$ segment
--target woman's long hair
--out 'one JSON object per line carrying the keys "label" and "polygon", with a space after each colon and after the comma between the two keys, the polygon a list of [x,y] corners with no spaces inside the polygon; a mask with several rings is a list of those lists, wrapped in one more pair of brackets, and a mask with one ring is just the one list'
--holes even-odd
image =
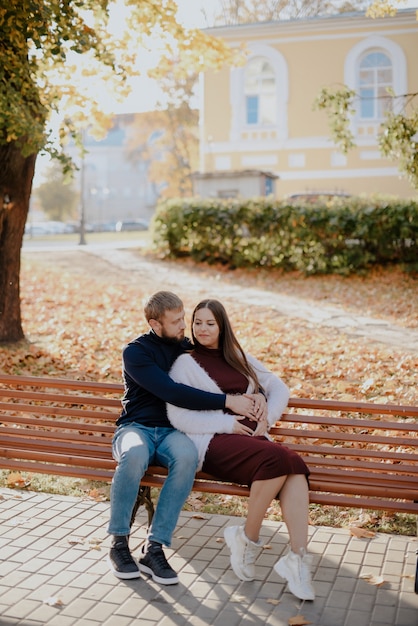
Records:
{"label": "woman's long hair", "polygon": [[219,342],[219,347],[221,348],[223,356],[226,362],[246,377],[248,381],[253,383],[254,387],[254,392],[257,393],[261,388],[255,371],[248,361],[244,352],[234,333],[226,311],[222,303],[217,300],[207,299],[198,303],[195,308],[192,315],[192,336],[194,344],[199,343],[193,332],[193,325],[197,311],[201,309],[208,308],[213,314],[220,331]]}

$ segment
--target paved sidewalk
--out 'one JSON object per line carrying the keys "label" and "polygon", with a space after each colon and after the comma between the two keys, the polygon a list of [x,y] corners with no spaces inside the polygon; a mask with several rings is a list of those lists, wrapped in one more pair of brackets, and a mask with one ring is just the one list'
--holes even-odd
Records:
{"label": "paved sidewalk", "polygon": [[[109,503],[30,492],[0,489],[0,626],[7,626],[158,626],[201,626],[212,624],[219,626],[288,626],[290,618],[301,614],[306,620],[293,623],[320,626],[418,626],[418,596],[413,593],[417,543],[416,538],[379,534],[372,539],[356,539],[347,530],[311,526],[309,548],[314,557],[314,581],[317,597],[314,602],[300,602],[286,590],[282,580],[271,568],[287,548],[287,534],[283,523],[265,522],[263,526],[264,549],[257,562],[257,581],[240,583],[229,566],[229,554],[223,540],[223,527],[241,520],[226,516],[182,512],[173,543],[173,550],[165,550],[172,564],[179,573],[180,584],[163,588],[145,576],[133,581],[120,581],[109,572],[106,562],[109,540],[106,531]],[[141,510],[134,525],[130,545],[137,556],[146,534],[146,514]],[[371,584],[369,576],[382,576],[385,582],[379,586]]]}

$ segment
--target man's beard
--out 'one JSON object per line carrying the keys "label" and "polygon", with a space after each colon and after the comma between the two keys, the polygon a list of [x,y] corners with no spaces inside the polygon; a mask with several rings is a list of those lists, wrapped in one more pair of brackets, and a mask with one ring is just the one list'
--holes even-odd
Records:
{"label": "man's beard", "polygon": [[173,344],[179,344],[183,341],[184,337],[184,333],[181,337],[175,337],[169,336],[165,334],[164,330],[162,330],[161,334],[161,338],[166,342],[164,343]]}

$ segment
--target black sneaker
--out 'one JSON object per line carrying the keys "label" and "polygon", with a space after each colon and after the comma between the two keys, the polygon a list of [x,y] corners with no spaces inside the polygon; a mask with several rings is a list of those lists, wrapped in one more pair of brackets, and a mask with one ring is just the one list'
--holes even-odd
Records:
{"label": "black sneaker", "polygon": [[165,585],[177,584],[179,582],[177,574],[169,565],[164,554],[161,544],[151,542],[143,556],[139,561],[139,567],[140,571],[151,575],[155,582]]}
{"label": "black sneaker", "polygon": [[140,571],[136,562],[132,556],[128,546],[128,538],[124,536],[119,536],[114,538],[107,560],[112,573],[117,577],[121,579],[131,579],[140,577]]}

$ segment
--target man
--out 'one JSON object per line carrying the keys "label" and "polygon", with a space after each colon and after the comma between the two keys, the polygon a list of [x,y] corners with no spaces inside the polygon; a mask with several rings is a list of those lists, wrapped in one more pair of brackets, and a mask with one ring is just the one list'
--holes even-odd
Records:
{"label": "man", "polygon": [[[254,399],[246,395],[229,395],[204,392],[182,384],[177,384],[167,374],[178,355],[191,348],[189,340],[184,337],[185,324],[183,303],[175,294],[161,290],[149,298],[143,310],[151,330],[126,345],[123,351],[123,372],[125,391],[122,403],[122,409],[113,441],[113,455],[118,464],[112,481],[109,532],[113,536],[108,561],[114,575],[122,579],[138,578],[141,572],[147,573],[158,583],[168,585],[178,583],[178,577],[165,558],[162,545],[170,546],[173,532],[181,510],[191,490],[198,462],[197,451],[192,441],[185,435],[171,426],[167,416],[166,403],[194,410],[228,409],[234,413],[250,417],[254,417]],[[161,490],[151,527],[138,564],[133,558],[128,545],[131,517],[140,482],[149,464],[158,464],[168,468],[168,475]]]}

